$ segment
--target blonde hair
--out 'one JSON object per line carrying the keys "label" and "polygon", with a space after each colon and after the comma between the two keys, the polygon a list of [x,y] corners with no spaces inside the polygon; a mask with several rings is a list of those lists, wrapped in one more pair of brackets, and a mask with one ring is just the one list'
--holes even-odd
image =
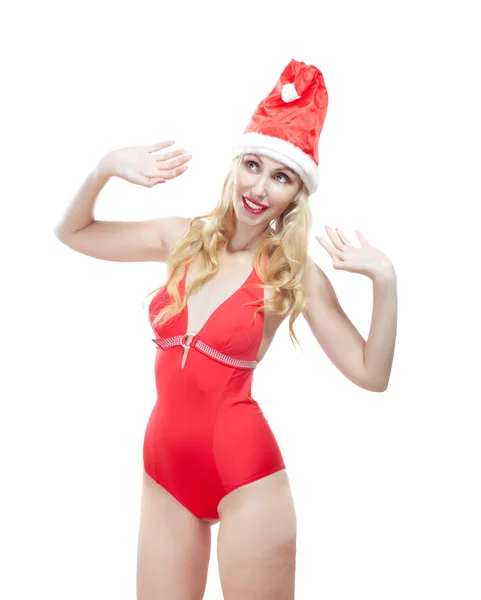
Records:
{"label": "blonde hair", "polygon": [[[296,342],[300,345],[293,328],[293,324],[306,305],[307,300],[302,282],[307,263],[308,240],[312,221],[312,216],[308,202],[309,196],[306,186],[303,184],[294,199],[278,218],[274,220],[274,231],[271,235],[260,240],[254,251],[254,268],[266,287],[275,291],[273,303],[267,301],[255,311],[255,316],[260,309],[271,311],[279,316],[289,314],[289,332],[292,343]],[[189,229],[173,248],[167,261],[171,274],[167,284],[167,291],[172,301],[157,313],[153,320],[153,326],[159,326],[172,319],[184,310],[190,295],[198,291],[203,284],[214,276],[219,268],[219,252],[233,235],[235,219],[233,204],[234,178],[243,156],[234,157],[224,181],[219,201],[211,212],[190,219]],[[178,285],[183,276],[185,265],[198,255],[201,257],[201,269],[196,278],[185,292],[185,298],[180,297]],[[148,296],[165,286],[160,286],[151,292]]]}

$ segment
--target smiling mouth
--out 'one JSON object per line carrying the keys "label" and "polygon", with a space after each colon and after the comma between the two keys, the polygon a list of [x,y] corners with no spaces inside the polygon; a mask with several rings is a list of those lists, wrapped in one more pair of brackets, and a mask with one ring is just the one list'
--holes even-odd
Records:
{"label": "smiling mouth", "polygon": [[243,195],[242,198],[244,206],[250,211],[253,212],[257,213],[264,212],[268,207],[259,203],[255,201],[250,198]]}

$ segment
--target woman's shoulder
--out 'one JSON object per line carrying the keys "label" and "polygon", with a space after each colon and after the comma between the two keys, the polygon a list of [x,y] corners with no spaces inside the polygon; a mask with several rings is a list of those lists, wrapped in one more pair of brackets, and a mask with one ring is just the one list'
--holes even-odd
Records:
{"label": "woman's shoulder", "polygon": [[166,227],[165,240],[167,247],[167,251],[169,255],[173,248],[178,242],[188,231],[191,219],[188,217],[173,216],[168,218],[168,227]]}
{"label": "woman's shoulder", "polygon": [[309,254],[307,256],[306,263],[303,275],[303,284],[307,295],[317,295],[321,292],[333,287],[324,270],[315,262]]}

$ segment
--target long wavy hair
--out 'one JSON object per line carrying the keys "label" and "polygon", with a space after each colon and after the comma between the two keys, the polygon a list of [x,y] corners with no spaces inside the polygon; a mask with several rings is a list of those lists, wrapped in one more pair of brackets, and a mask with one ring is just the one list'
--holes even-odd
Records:
{"label": "long wavy hair", "polygon": [[[174,246],[167,261],[168,269],[171,273],[168,282],[149,293],[147,297],[166,285],[171,301],[155,315],[152,322],[154,326],[159,326],[172,319],[184,310],[189,297],[200,289],[203,284],[214,276],[219,269],[219,253],[225,246],[234,233],[235,227],[235,214],[233,204],[234,182],[235,176],[242,160],[242,155],[233,159],[222,187],[219,201],[211,212],[191,218],[187,232]],[[254,251],[254,267],[263,284],[257,284],[274,291],[272,302],[267,301],[255,311],[255,315],[262,309],[284,316],[289,314],[289,332],[292,343],[300,344],[294,332],[293,324],[305,307],[307,301],[303,283],[303,278],[307,263],[308,241],[312,223],[312,216],[308,201],[309,195],[306,187],[303,183],[291,204],[270,224],[274,232],[259,241]],[[185,265],[193,260],[199,254],[201,265],[199,274],[185,292],[184,299],[179,295],[178,285],[183,277]]]}

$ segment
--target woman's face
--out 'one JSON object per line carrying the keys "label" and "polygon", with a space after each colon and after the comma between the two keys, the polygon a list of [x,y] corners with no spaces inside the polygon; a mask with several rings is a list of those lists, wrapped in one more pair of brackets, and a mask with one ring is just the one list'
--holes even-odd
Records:
{"label": "woman's face", "polygon": [[234,179],[234,208],[237,218],[243,223],[251,225],[267,225],[284,211],[294,199],[302,185],[302,181],[296,173],[282,164],[262,155],[250,154],[244,154]]}

